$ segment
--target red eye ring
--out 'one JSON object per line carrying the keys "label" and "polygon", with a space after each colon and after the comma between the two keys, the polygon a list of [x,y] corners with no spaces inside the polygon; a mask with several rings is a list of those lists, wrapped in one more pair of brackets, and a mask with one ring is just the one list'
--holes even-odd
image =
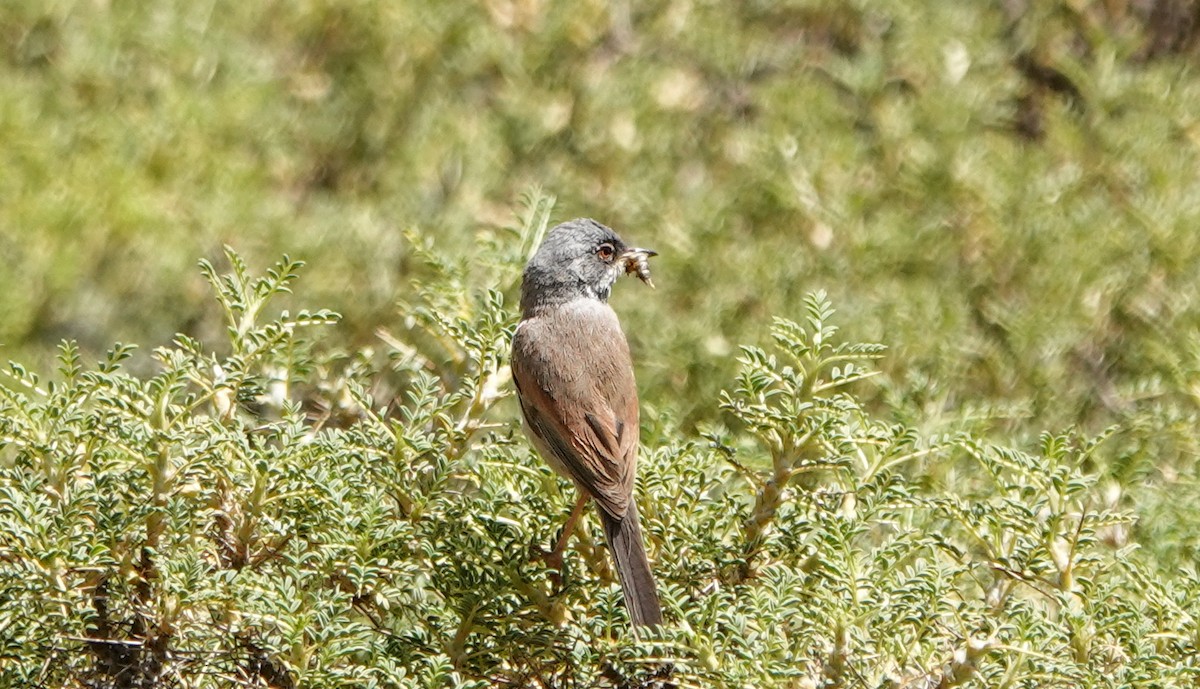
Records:
{"label": "red eye ring", "polygon": [[603,243],[597,247],[596,252],[601,259],[607,261],[611,261],[615,255],[615,247],[609,243]]}

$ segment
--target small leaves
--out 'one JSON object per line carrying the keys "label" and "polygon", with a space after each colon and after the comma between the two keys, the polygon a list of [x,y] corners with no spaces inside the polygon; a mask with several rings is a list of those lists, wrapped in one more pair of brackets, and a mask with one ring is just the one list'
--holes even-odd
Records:
{"label": "small leaves", "polygon": [[120,368],[121,363],[131,357],[134,350],[136,350],[137,346],[117,343],[107,352],[106,357],[104,361],[99,362],[97,370],[101,373],[112,373],[116,371]]}
{"label": "small leaves", "polygon": [[67,385],[72,385],[82,369],[80,363],[80,353],[76,341],[64,341],[59,344],[59,354],[58,358],[60,365],[58,370]]}
{"label": "small leaves", "polygon": [[[639,512],[670,624],[637,640],[630,635],[597,523],[586,516],[559,572],[535,555],[552,544],[575,495],[514,433],[511,408],[505,411],[507,356],[514,318],[508,287],[423,243],[422,253],[438,275],[405,310],[404,337],[386,334],[389,366],[381,371],[369,353],[320,355],[305,334],[340,320],[329,310],[267,313],[269,297],[290,290],[299,263],[286,258],[257,278],[233,251],[227,276],[205,269],[229,320],[229,343],[203,343],[184,334],[153,352],[154,373],[139,377],[121,368],[134,348],[119,344],[95,367],[84,366],[73,342],[61,345],[57,375],[46,379],[12,363],[0,403],[0,677],[17,686],[109,685],[134,678],[144,686],[292,685],[329,687],[652,686],[667,674],[678,686],[1081,686],[1194,680],[1198,584],[1194,576],[1166,577],[1144,563],[1131,517],[1089,467],[1105,434],[1044,433],[1031,448],[1005,446],[964,433],[931,437],[867,410],[858,395],[883,347],[842,341],[826,296],[809,295],[804,323],[776,320],[770,349],[745,345],[731,389],[719,398],[727,425],[648,438],[639,469]],[[546,215],[536,207],[521,232],[536,232]],[[495,259],[516,275],[518,253]],[[347,416],[331,419],[331,399]]]}

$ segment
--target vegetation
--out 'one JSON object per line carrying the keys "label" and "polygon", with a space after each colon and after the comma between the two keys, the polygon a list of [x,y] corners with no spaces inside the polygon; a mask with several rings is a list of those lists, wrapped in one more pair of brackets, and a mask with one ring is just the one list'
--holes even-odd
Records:
{"label": "vegetation", "polygon": [[[699,687],[1194,686],[1200,679],[1199,286],[1197,76],[1190,1],[999,3],[411,2],[123,3],[19,0],[0,7],[0,252],[0,340],[11,363],[0,404],[0,687],[641,687],[666,682]],[[644,406],[640,506],[670,625],[638,641],[630,634],[594,518],[573,543],[561,574],[534,555],[552,542],[574,498],[520,437],[506,367],[520,267],[550,223],[590,214],[654,249],[655,293],[630,280],[613,296],[633,345]]]}

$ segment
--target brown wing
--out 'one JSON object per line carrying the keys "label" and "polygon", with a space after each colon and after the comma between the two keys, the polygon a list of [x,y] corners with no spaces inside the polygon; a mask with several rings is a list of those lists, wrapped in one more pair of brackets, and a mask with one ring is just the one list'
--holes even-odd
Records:
{"label": "brown wing", "polygon": [[553,315],[536,316],[523,321],[513,338],[512,368],[525,421],[548,462],[593,497],[608,514],[621,519],[628,509],[636,468],[639,427],[638,402],[628,346],[615,315],[607,305],[590,299],[556,309]]}

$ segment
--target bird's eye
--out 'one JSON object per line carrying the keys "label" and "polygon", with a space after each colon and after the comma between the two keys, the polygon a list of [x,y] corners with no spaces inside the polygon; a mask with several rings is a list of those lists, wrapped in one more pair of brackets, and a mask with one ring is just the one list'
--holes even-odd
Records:
{"label": "bird's eye", "polygon": [[604,261],[611,261],[615,255],[615,249],[613,245],[608,243],[604,243],[599,246],[596,251],[597,255]]}

